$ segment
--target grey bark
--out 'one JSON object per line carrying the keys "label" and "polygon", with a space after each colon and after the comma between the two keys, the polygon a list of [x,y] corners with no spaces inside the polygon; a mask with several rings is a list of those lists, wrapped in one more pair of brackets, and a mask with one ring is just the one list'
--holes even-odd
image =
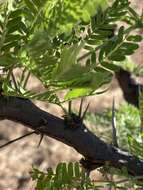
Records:
{"label": "grey bark", "polygon": [[25,126],[37,131],[42,134],[49,136],[62,142],[72,147],[76,150],[88,160],[96,167],[104,165],[107,163],[111,166],[119,168],[126,166],[128,171],[131,175],[138,176],[143,176],[143,160],[140,160],[135,156],[131,154],[113,146],[106,143],[100,139],[89,130],[82,122],[78,128],[73,128],[66,126],[64,120],[60,118],[42,110],[35,105],[30,100],[14,97],[8,97],[0,96],[0,116],[1,120],[6,119],[22,123]]}

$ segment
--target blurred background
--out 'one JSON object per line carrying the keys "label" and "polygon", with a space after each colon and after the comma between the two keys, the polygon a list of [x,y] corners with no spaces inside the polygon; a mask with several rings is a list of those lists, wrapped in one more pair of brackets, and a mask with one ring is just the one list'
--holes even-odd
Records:
{"label": "blurred background", "polygon": [[[3,190],[33,190],[35,185],[31,178],[29,173],[32,169],[32,166],[36,167],[41,170],[46,171],[48,167],[55,167],[59,162],[72,161],[78,161],[82,157],[75,150],[55,140],[45,136],[39,148],[37,147],[40,137],[34,134],[26,138],[22,140],[12,144],[0,150],[0,189]],[[107,108],[111,108],[112,106],[113,96],[116,102],[116,107],[118,107],[123,101],[122,93],[115,78],[114,78],[111,85],[110,90],[104,94],[99,95],[85,99],[84,103],[85,107],[90,102],[89,112],[95,115],[103,112]],[[20,124],[16,123],[6,120],[0,122],[0,144],[3,144],[10,140],[25,134],[30,130]],[[63,116],[63,111],[57,106],[43,102],[36,101],[35,104],[42,109],[55,115],[59,117]],[[135,64],[143,65],[143,43],[137,51],[131,58]],[[140,12],[143,8],[143,0],[130,0],[133,7]],[[30,82],[31,88],[41,91],[39,82],[33,77],[31,77]],[[73,101],[73,106],[75,110],[79,107],[80,101],[80,100]],[[89,128],[94,128],[96,124],[92,125],[87,119],[85,122]],[[93,176],[97,179],[101,177],[98,172]],[[16,71],[16,75],[18,75],[18,71]]]}

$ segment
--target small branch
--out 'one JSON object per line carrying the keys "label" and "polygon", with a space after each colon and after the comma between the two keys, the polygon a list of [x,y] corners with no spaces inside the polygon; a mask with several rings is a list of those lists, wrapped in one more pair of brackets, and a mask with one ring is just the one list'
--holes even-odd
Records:
{"label": "small branch", "polygon": [[78,152],[83,155],[85,159],[89,161],[92,165],[92,170],[100,166],[103,166],[108,163],[108,165],[112,166],[116,168],[126,167],[129,173],[135,176],[143,176],[143,160],[140,160],[135,156],[129,153],[106,143],[100,139],[90,131],[86,127],[82,122],[79,127],[75,128],[71,128],[65,125],[64,120],[42,110],[33,104],[30,100],[14,97],[10,97],[0,96],[0,119],[8,119],[14,121],[19,122],[35,131],[37,131],[41,134],[49,136],[62,142],[74,148]]}
{"label": "small branch", "polygon": [[22,139],[35,133],[35,131],[31,131],[33,132],[30,132],[26,134],[12,140],[7,142],[8,143],[6,143],[2,145],[0,145],[0,149],[5,147],[11,144],[13,144],[13,143],[18,141]]}

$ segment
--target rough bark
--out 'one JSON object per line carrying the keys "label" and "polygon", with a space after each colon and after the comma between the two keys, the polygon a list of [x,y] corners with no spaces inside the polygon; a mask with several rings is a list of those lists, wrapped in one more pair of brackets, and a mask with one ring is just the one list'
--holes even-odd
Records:
{"label": "rough bark", "polygon": [[0,119],[8,119],[14,121],[19,122],[33,130],[38,130],[41,134],[49,136],[62,142],[74,148],[88,160],[90,160],[95,168],[99,166],[105,165],[107,163],[112,166],[117,168],[121,168],[122,166],[126,166],[129,173],[135,176],[139,176],[143,175],[143,160],[139,160],[138,158],[131,154],[104,142],[91,132],[86,127],[82,122],[78,128],[73,128],[65,125],[64,120],[49,113],[42,110],[36,106],[29,100],[19,98],[15,97],[6,97],[0,96]]}

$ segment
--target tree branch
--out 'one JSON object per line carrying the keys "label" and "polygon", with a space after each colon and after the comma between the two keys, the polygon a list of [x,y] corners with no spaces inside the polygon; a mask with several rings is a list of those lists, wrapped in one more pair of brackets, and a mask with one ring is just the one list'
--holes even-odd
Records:
{"label": "tree branch", "polygon": [[131,154],[120,149],[108,144],[101,140],[95,135],[87,129],[85,125],[82,122],[80,127],[76,128],[72,128],[65,125],[64,120],[42,110],[36,106],[29,100],[24,99],[15,97],[8,97],[0,96],[0,119],[8,119],[14,121],[19,122],[28,127],[34,130],[38,130],[41,134],[49,136],[62,142],[74,148],[88,160],[92,162],[95,169],[97,166],[101,166],[107,164],[117,168],[121,168],[122,166],[126,166],[129,173],[135,176],[143,176],[143,160],[139,160],[138,158]]}
{"label": "tree branch", "polygon": [[130,72],[125,70],[121,68],[120,69],[120,70],[115,73],[115,75],[118,81],[120,87],[121,87],[123,94],[124,97],[127,102],[137,107],[139,107],[139,84],[137,84],[133,78],[131,73]]}

